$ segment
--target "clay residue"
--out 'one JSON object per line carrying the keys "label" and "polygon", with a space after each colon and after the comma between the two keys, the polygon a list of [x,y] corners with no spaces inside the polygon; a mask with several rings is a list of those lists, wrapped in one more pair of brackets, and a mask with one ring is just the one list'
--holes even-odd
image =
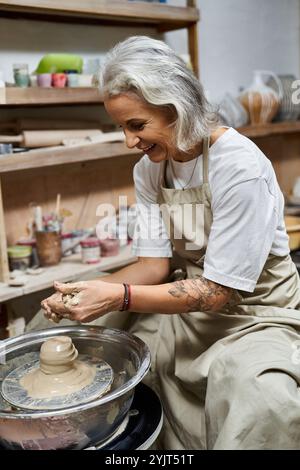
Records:
{"label": "clay residue", "polygon": [[20,381],[21,386],[26,390],[28,395],[32,398],[49,398],[66,395],[76,392],[91,384],[95,377],[96,371],[95,367],[76,360],[78,353],[72,342],[71,338],[64,336],[54,337],[43,343],[40,354],[40,367],[26,374]]}
{"label": "clay residue", "polygon": [[78,305],[80,302],[81,296],[82,296],[81,292],[76,292],[78,293],[70,294],[63,294],[62,296],[62,300],[65,305],[67,308],[71,308]]}

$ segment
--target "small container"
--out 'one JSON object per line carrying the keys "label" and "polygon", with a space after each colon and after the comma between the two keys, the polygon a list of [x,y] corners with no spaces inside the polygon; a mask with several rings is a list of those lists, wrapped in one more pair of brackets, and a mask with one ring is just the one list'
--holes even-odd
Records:
{"label": "small container", "polygon": [[79,83],[78,74],[76,73],[68,73],[67,78],[67,86],[70,87],[76,87],[80,86],[77,84]]}
{"label": "small container", "polygon": [[13,148],[12,144],[2,144],[1,142],[0,147],[0,155],[5,155],[14,153],[13,152]]}
{"label": "small container", "polygon": [[98,239],[94,237],[89,237],[84,240],[80,243],[82,250],[82,262],[88,264],[98,263],[100,260],[100,244]]}
{"label": "small container", "polygon": [[93,87],[93,75],[91,74],[78,74],[78,87]]}
{"label": "small container", "polygon": [[101,254],[104,257],[115,256],[119,254],[120,248],[120,243],[119,239],[108,238],[106,239],[100,240]]}
{"label": "small container", "polygon": [[61,236],[62,252],[62,256],[69,256],[72,254],[72,250],[71,248],[74,242],[73,237],[71,232],[67,232],[69,233],[63,233]]}
{"label": "small container", "polygon": [[51,87],[52,83],[52,74],[50,73],[44,73],[42,74],[38,74],[37,77],[37,83],[39,87]]}
{"label": "small container", "polygon": [[36,240],[34,239],[27,239],[23,238],[25,239],[20,239],[17,243],[18,246],[24,246],[31,247],[32,251],[31,258],[30,266],[39,266],[39,261],[37,253],[36,244]]}
{"label": "small container", "polygon": [[63,88],[66,86],[67,80],[67,74],[63,73],[53,73],[52,76],[52,83],[53,87],[59,88]]}
{"label": "small container", "polygon": [[33,74],[34,75],[30,75],[30,86],[33,87],[38,87],[37,79],[37,75]]}
{"label": "small container", "polygon": [[58,264],[60,262],[62,254],[61,251],[61,236],[60,232],[54,231],[36,231],[35,234],[36,235],[37,251],[41,267],[42,266],[50,266]]}
{"label": "small container", "polygon": [[81,253],[82,249],[80,243],[88,234],[85,230],[75,230],[71,232],[72,236],[72,244],[73,248],[72,249],[72,253]]}
{"label": "small container", "polygon": [[31,261],[32,249],[30,246],[22,246],[17,245],[9,247],[8,246],[7,253],[8,251],[9,262],[9,266],[11,271],[15,270],[19,270],[26,271],[26,270],[30,265]]}
{"label": "small container", "polygon": [[13,71],[15,83],[17,87],[27,88],[30,84],[30,81],[28,68],[28,64],[14,64],[13,67]]}

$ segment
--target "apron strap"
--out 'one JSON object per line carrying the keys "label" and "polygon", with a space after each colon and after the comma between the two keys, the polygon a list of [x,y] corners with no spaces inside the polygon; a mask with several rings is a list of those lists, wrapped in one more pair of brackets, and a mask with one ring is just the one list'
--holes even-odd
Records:
{"label": "apron strap", "polygon": [[166,174],[167,160],[163,160],[160,165],[160,169],[159,180],[160,187],[164,186],[165,184],[166,178]]}
{"label": "apron strap", "polygon": [[[203,139],[203,183],[208,183],[208,164],[209,164],[208,160],[209,152],[210,136],[207,136],[209,137]],[[167,160],[163,160],[161,163],[160,169],[160,173],[159,178],[160,186],[164,185],[166,180],[166,176]]]}
{"label": "apron strap", "polygon": [[208,164],[209,164],[208,160],[209,150],[210,136],[209,136],[203,140],[203,183],[208,183]]}

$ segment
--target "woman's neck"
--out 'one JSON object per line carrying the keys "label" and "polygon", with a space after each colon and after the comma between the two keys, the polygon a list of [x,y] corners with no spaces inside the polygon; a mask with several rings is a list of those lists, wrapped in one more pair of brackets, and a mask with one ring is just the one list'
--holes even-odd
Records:
{"label": "woman's neck", "polygon": [[[186,153],[182,152],[178,152],[177,154],[172,157],[175,161],[182,162],[186,162],[192,160],[196,158],[203,153],[203,142],[202,140],[199,144],[194,147],[191,151]],[[210,134],[210,146],[214,144],[218,139],[222,135],[228,130],[228,128],[220,127]]]}
{"label": "woman's neck", "polygon": [[203,145],[202,141],[197,145],[194,148],[188,152],[179,152],[171,158],[173,158],[173,160],[180,162],[186,162],[194,159],[201,155],[203,151]]}

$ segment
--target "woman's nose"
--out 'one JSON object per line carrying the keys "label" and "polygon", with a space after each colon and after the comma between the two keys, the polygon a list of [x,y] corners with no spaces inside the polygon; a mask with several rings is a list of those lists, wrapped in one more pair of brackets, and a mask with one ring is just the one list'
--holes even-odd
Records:
{"label": "woman's nose", "polygon": [[128,148],[134,148],[139,142],[140,138],[133,133],[127,130],[124,130],[125,136],[126,144]]}

